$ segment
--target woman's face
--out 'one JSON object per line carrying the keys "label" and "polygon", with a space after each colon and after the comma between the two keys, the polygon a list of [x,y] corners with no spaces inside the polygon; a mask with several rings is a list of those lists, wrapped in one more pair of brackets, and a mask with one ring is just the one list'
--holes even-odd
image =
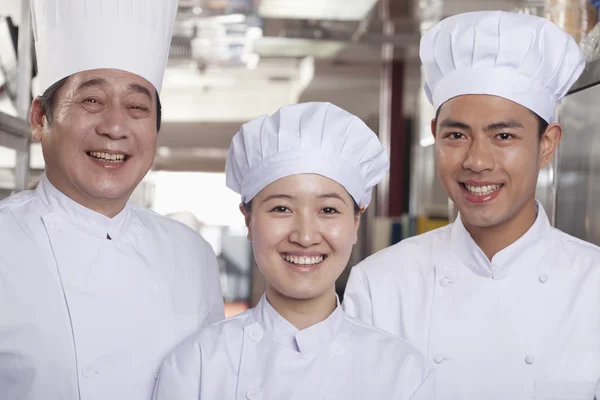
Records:
{"label": "woman's face", "polygon": [[274,290],[278,295],[288,298],[305,300],[330,295],[334,290],[335,282],[346,266],[353,246],[356,242],[359,223],[359,216],[355,212],[353,199],[341,185],[331,179],[315,174],[297,174],[280,179],[265,187],[252,201],[251,212],[245,212],[247,224],[256,262],[267,281],[267,293]]}

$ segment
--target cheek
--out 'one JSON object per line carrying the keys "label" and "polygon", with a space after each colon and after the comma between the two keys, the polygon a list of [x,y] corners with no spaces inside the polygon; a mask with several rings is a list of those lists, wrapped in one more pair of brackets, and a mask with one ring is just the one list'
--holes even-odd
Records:
{"label": "cheek", "polygon": [[327,224],[323,227],[323,235],[333,250],[345,254],[351,251],[356,239],[356,232],[354,220],[353,218],[342,223],[338,222]]}
{"label": "cheek", "polygon": [[259,215],[251,220],[250,228],[252,233],[252,243],[254,251],[256,255],[268,253],[274,251],[279,244],[286,239],[289,234],[289,224],[285,219],[269,218],[263,215]]}

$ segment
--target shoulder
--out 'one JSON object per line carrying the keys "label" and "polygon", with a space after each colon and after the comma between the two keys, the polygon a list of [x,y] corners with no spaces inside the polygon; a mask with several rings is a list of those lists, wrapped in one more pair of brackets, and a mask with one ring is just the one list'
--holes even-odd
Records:
{"label": "shoulder", "polygon": [[585,241],[575,237],[555,228],[551,228],[551,238],[559,245],[555,247],[563,252],[567,259],[571,260],[573,264],[586,264],[594,267],[595,268],[600,268],[600,247],[594,244]]}
{"label": "shoulder", "polygon": [[346,314],[345,316],[346,322],[345,326],[353,342],[366,352],[374,354],[379,358],[394,360],[398,366],[405,365],[422,368],[423,372],[430,369],[430,363],[422,353],[417,348],[407,341],[390,333],[376,327],[366,324],[355,318]]}
{"label": "shoulder", "polygon": [[14,210],[25,207],[33,202],[35,198],[35,192],[31,190],[27,190],[12,195],[0,201],[0,216],[7,214]]}
{"label": "shoulder", "polygon": [[180,245],[190,249],[190,246],[198,247],[204,250],[210,250],[212,253],[212,249],[208,242],[198,233],[179,221],[173,219],[159,214],[144,207],[131,204],[131,210],[137,223],[141,224],[145,230],[169,238],[171,243],[175,245]]}
{"label": "shoulder", "polygon": [[403,270],[412,270],[411,266],[421,268],[424,266],[429,266],[433,267],[435,256],[446,248],[449,242],[452,224],[403,240],[368,257],[353,268],[368,276],[392,270],[397,270],[400,265]]}

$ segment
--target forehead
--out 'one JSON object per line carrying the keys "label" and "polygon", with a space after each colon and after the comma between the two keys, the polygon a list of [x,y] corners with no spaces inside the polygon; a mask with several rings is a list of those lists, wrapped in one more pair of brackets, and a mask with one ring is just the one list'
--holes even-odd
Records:
{"label": "forehead", "polygon": [[523,106],[510,100],[498,96],[486,95],[462,95],[449,100],[440,107],[439,111],[438,122],[448,118],[475,123],[491,123],[503,120],[516,120],[524,124],[537,122],[535,116],[530,110]]}
{"label": "forehead", "polygon": [[343,186],[337,182],[324,176],[316,174],[296,174],[281,178],[267,185],[259,194],[265,196],[276,194],[288,195],[296,197],[307,196],[317,196],[323,194],[335,193],[341,196],[349,196]]}
{"label": "forehead", "polygon": [[79,90],[94,86],[101,86],[115,90],[132,91],[143,91],[152,94],[155,92],[154,86],[148,81],[138,75],[125,71],[113,69],[97,69],[93,70],[84,71],[71,75],[67,81],[68,88],[73,91]]}

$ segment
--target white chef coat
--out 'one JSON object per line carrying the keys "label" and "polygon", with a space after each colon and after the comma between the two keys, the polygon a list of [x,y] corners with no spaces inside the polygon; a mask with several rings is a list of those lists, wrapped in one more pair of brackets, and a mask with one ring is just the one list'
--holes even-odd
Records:
{"label": "white chef coat", "polygon": [[184,225],[129,203],[120,214],[111,219],[87,209],[63,195],[44,177],[35,191],[20,192],[0,203],[0,400],[147,400],[151,397],[160,365],[164,359],[181,341],[201,327],[225,318],[218,269],[213,251],[200,236]]}
{"label": "white chef coat", "polygon": [[459,219],[449,226],[403,241],[372,256],[353,268],[345,293],[344,308],[349,314],[406,339],[434,361],[437,373],[437,395],[439,399],[515,400],[538,399],[591,400],[600,374],[600,249],[551,227],[543,208],[538,203],[538,215],[534,224],[524,236],[489,260],[475,243]]}
{"label": "white chef coat", "polygon": [[246,400],[396,399],[433,399],[435,388],[434,369],[416,349],[404,341],[377,329],[363,324],[347,315],[340,306],[324,321],[300,331],[277,313],[263,296],[256,307],[237,316],[210,326],[186,340],[163,364],[155,392],[155,400],[204,400],[227,399]]}

